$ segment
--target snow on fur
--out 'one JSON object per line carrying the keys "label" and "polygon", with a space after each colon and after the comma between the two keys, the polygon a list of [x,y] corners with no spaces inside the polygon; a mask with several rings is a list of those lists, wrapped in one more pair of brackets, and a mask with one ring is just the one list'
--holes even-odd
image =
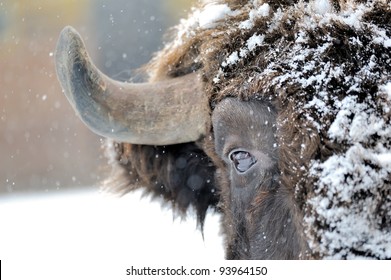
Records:
{"label": "snow on fur", "polygon": [[[389,111],[389,89],[390,73],[380,73],[378,65],[379,55],[370,49],[382,45],[389,50],[388,62],[390,51],[388,32],[368,23],[363,25],[362,16],[372,9],[372,5],[359,5],[338,13],[327,13],[322,18],[312,17],[303,17],[303,31],[329,25],[336,22],[347,25],[358,32],[367,33],[367,46],[357,37],[349,38],[351,46],[364,49],[363,53],[370,55],[367,63],[363,63],[358,71],[353,75],[347,75],[350,65],[323,62],[324,53],[328,51],[334,38],[327,36],[315,47],[309,48],[305,32],[299,35],[292,51],[292,55],[288,61],[293,71],[275,79],[276,84],[293,83],[300,84],[302,88],[315,87],[316,93],[311,100],[303,105],[303,113],[315,113],[318,118],[308,117],[319,131],[326,130],[329,138],[337,142],[346,144],[348,150],[332,156],[325,161],[313,160],[310,166],[309,175],[318,178],[312,196],[307,200],[305,220],[308,235],[313,237],[310,243],[311,249],[322,257],[329,258],[391,258],[391,232],[388,224],[391,218],[391,192],[390,188],[391,172],[390,158],[391,150],[391,131],[390,118],[385,117],[384,113]],[[365,80],[384,80],[383,93],[384,99],[383,103],[369,94],[365,97],[359,97],[361,92],[365,95],[366,89],[362,87]],[[343,80],[346,87],[346,97],[341,100],[339,96],[327,94],[327,86],[334,80]],[[358,54],[355,60],[360,61],[365,59]],[[327,123],[326,119],[332,119],[332,123]],[[315,67],[323,70],[314,71]],[[335,115],[334,119],[329,117]],[[304,65],[299,65],[304,61]]]}
{"label": "snow on fur", "polygon": [[[269,5],[260,1],[254,1],[249,4],[248,19],[231,28],[247,30],[254,28],[254,34],[239,48],[226,57],[213,81],[218,84],[228,68],[234,67],[264,44],[265,36],[272,33],[289,20],[289,14],[296,14],[295,20],[300,29],[288,55],[280,50],[268,50],[271,57],[286,56],[279,59],[271,59],[265,70],[255,76],[260,81],[281,67],[282,62],[288,66],[282,75],[277,75],[270,83],[282,90],[289,85],[295,85],[305,89],[311,88],[315,92],[307,102],[298,102],[297,109],[307,116],[307,120],[319,131],[325,131],[330,139],[346,146],[345,151],[335,154],[324,161],[312,160],[307,176],[317,178],[305,205],[305,215],[304,222],[311,250],[323,258],[391,258],[391,163],[391,132],[390,117],[385,117],[385,113],[389,113],[391,101],[390,95],[391,87],[390,72],[380,72],[379,55],[375,50],[379,46],[387,49],[388,53],[383,54],[383,59],[390,61],[391,46],[390,41],[390,30],[364,21],[363,17],[374,8],[376,1],[368,4],[356,4],[352,1],[348,1],[345,8],[338,12],[334,11],[329,0],[316,0],[307,4],[301,2],[291,7],[271,13]],[[358,35],[346,37],[350,46],[359,50],[354,59],[358,62],[366,60],[353,75],[348,75],[351,65],[323,60],[339,38],[332,37],[328,31],[315,45],[310,42],[314,32],[322,28],[326,29],[334,25],[339,25],[354,31]],[[365,95],[366,88],[363,81],[369,80],[383,81],[376,96]],[[266,33],[259,33],[254,26],[255,19],[269,16],[268,29]],[[327,87],[336,81],[343,81],[344,91],[336,89],[334,96]],[[370,56],[364,58],[362,54]]]}

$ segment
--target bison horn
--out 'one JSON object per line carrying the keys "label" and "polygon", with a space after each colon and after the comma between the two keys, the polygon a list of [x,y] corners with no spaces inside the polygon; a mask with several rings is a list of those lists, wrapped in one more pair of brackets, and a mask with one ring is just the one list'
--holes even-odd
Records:
{"label": "bison horn", "polygon": [[150,145],[165,145],[195,141],[205,134],[209,123],[208,101],[202,90],[198,74],[194,73],[179,77],[151,83],[129,83],[116,81],[101,73],[91,61],[81,38],[77,31],[71,27],[67,27],[61,32],[56,51],[56,68],[58,77],[67,98],[83,122],[94,132],[102,136],[122,142]]}

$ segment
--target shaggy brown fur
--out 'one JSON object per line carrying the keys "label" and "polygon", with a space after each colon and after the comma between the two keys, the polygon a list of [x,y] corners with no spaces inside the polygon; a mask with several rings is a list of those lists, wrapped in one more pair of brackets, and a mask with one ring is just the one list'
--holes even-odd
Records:
{"label": "shaggy brown fur", "polygon": [[[345,153],[353,143],[331,139],[328,133],[339,109],[338,105],[347,95],[354,96],[359,104],[365,104],[379,113],[386,123],[391,123],[391,114],[384,109],[391,101],[379,95],[379,86],[391,80],[391,65],[390,48],[385,45],[374,43],[374,26],[385,29],[387,37],[391,37],[391,9],[388,1],[354,1],[332,0],[335,13],[345,9],[347,3],[364,3],[369,7],[361,18],[360,29],[332,18],[325,25],[305,8],[308,1],[288,0],[257,1],[270,4],[269,16],[257,18],[250,29],[239,28],[238,24],[247,19],[254,1],[228,0],[215,2],[227,4],[234,13],[211,29],[194,28],[191,35],[182,37],[180,44],[173,43],[159,53],[148,67],[152,80],[160,80],[183,75],[196,71],[202,75],[205,93],[209,96],[211,112],[227,97],[250,102],[268,102],[276,111],[276,136],[278,144],[278,160],[277,167],[279,178],[274,192],[259,192],[254,194],[248,217],[242,217],[240,211],[231,213],[232,195],[231,184],[226,165],[215,150],[214,128],[199,142],[163,147],[140,146],[123,143],[115,144],[119,166],[125,170],[127,183],[124,190],[128,191],[137,186],[145,186],[150,192],[163,197],[184,211],[192,204],[197,210],[199,220],[202,225],[208,205],[216,207],[224,213],[224,226],[227,243],[227,258],[316,258],[327,257],[326,249],[321,249],[321,232],[331,226],[318,219],[311,224],[303,223],[303,217],[317,215],[313,205],[307,202],[317,194],[318,178],[310,173],[312,159],[323,163],[333,155]],[[224,61],[234,52],[244,48],[246,41],[255,34],[264,36],[263,42],[232,65],[222,66]],[[285,245],[273,247],[275,252],[265,252],[269,247],[253,236],[263,231],[275,236],[292,234],[297,240],[286,241]],[[390,217],[380,205],[391,202],[390,180],[383,182],[383,196],[377,212],[382,221],[381,227],[390,230]],[[345,258],[353,254],[365,257],[380,257],[369,250],[357,248],[344,248],[339,258]],[[331,71],[321,80],[300,84],[298,77],[307,81],[323,72],[328,66],[341,68],[342,74],[334,75]],[[390,149],[391,135],[385,136],[373,135],[373,140],[361,144],[365,147],[375,146],[379,138]],[[323,111],[315,106],[305,106],[318,97],[320,92],[328,111]],[[293,224],[287,232],[279,234],[281,224],[288,221]],[[308,16],[319,26],[306,27],[302,20]],[[371,62],[375,62],[370,74],[360,70]],[[262,223],[248,223],[263,214]],[[302,61],[294,60],[294,56],[304,55]],[[304,36],[306,40],[298,43],[298,36]],[[359,88],[354,90],[353,86],[358,80]],[[239,226],[240,221],[245,224],[245,228]],[[269,221],[274,218],[272,229]],[[337,252],[330,248],[330,255]],[[195,181],[191,184],[191,175]],[[349,77],[357,77],[349,81]],[[309,235],[305,239],[304,232]],[[259,241],[255,245],[252,240]],[[306,242],[310,243],[311,251]]]}

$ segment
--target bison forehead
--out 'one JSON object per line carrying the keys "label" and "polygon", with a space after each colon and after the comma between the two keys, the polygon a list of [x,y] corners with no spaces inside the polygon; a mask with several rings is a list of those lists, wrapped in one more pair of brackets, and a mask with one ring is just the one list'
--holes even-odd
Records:
{"label": "bison forehead", "polygon": [[[391,251],[383,248],[391,248],[391,149],[391,8],[388,1],[339,1],[335,0],[295,1],[266,1],[249,1],[242,6],[243,1],[225,1],[225,5],[217,1],[210,1],[180,25],[177,40],[163,53],[171,59],[169,73],[180,73],[179,69],[191,68],[195,65],[203,71],[206,89],[212,105],[229,96],[236,96],[242,99],[267,98],[276,103],[279,113],[280,168],[286,182],[292,183],[305,214],[304,222],[311,249],[321,257],[338,258],[370,257],[379,258],[391,258]],[[212,6],[215,14],[210,22],[201,24],[203,17]],[[298,179],[284,171],[284,166],[302,171]],[[301,155],[293,159],[286,155],[291,154],[292,147],[296,147]],[[315,137],[317,147],[307,144]],[[178,59],[173,59],[172,52],[179,52]],[[287,134],[291,127],[295,127],[295,133]]]}

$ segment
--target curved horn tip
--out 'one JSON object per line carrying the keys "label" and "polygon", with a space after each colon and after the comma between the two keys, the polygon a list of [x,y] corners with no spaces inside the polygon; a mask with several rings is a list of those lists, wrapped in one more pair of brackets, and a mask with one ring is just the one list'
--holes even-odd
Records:
{"label": "curved horn tip", "polygon": [[80,52],[85,49],[83,41],[80,35],[74,28],[70,26],[66,26],[60,33],[56,48],[55,55],[55,62],[59,65],[64,64],[70,58],[76,53]]}
{"label": "curved horn tip", "polygon": [[77,30],[71,26],[67,26],[63,28],[63,29],[60,33],[59,39],[59,43],[62,42],[72,42],[76,40],[81,40],[81,37]]}
{"label": "curved horn tip", "polygon": [[[103,82],[99,77],[100,73],[94,66],[92,62],[91,62],[82,38],[78,32],[72,26],[66,26],[61,32],[57,44],[55,55],[55,65],[58,78],[66,95],[73,106],[75,96],[81,94],[76,91],[74,86],[85,87],[87,91],[94,89],[98,86],[104,90],[105,86]],[[84,74],[84,78],[80,78],[83,76]]]}

